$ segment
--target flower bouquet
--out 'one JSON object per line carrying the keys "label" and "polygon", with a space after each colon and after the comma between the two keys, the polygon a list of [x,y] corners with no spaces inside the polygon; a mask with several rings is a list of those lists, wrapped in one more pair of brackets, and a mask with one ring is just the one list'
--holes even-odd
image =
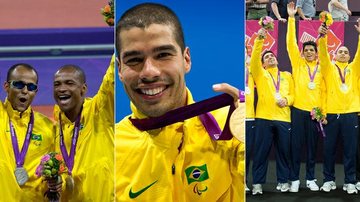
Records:
{"label": "flower bouquet", "polygon": [[324,137],[326,136],[322,125],[323,120],[326,118],[325,115],[324,115],[322,110],[318,107],[314,107],[310,113],[311,119],[317,122],[318,124],[318,126],[317,126],[319,130],[323,136]]}
{"label": "flower bouquet", "polygon": [[267,16],[263,17],[261,17],[258,23],[259,23],[260,26],[268,31],[268,30],[272,31],[274,28],[274,21],[271,17]]}
{"label": "flower bouquet", "polygon": [[[36,170],[36,175],[39,177],[43,177],[44,180],[50,182],[58,182],[58,180],[61,180],[60,175],[66,172],[66,168],[64,160],[62,156],[58,153],[54,152],[50,152],[42,157],[41,161]],[[60,192],[54,192],[49,189],[45,192],[44,196],[46,196],[49,200],[50,201],[59,201],[60,196]]]}
{"label": "flower bouquet", "polygon": [[[333,20],[332,16],[329,12],[325,11],[322,11],[319,15],[319,19],[322,23],[322,26],[327,27],[327,28],[333,24]],[[320,37],[323,37],[322,33],[321,35],[320,33]]]}
{"label": "flower bouquet", "polygon": [[114,26],[114,1],[112,0],[110,0],[107,5],[103,6],[105,7],[101,9],[101,13],[104,17],[104,21],[110,26]]}

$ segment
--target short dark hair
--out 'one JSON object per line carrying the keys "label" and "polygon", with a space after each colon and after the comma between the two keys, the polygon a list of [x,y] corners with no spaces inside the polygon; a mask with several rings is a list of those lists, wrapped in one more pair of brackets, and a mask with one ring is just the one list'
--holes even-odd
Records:
{"label": "short dark hair", "polygon": [[182,52],[185,50],[185,43],[184,36],[181,24],[176,14],[169,8],[163,5],[155,3],[143,3],[131,8],[124,13],[119,20],[116,27],[116,50],[119,55],[121,50],[120,32],[124,30],[128,30],[134,27],[145,28],[153,24],[169,25],[173,27],[173,32],[176,41],[180,47]]}
{"label": "short dark hair", "polygon": [[313,46],[315,50],[316,54],[317,52],[317,46],[316,42],[312,41],[307,41],[303,43],[302,50],[304,53],[305,46]]}
{"label": "short dark hair", "polygon": [[79,73],[79,77],[80,77],[82,83],[86,83],[86,77],[85,73],[82,68],[76,65],[72,64],[65,64],[67,65],[62,65],[64,66],[60,67],[58,71],[60,71],[64,69],[72,69]]}
{"label": "short dark hair", "polygon": [[36,76],[36,85],[38,82],[38,73],[35,68],[30,65],[31,64],[23,63],[19,63],[12,65],[8,70],[7,75],[7,79],[6,77],[7,82],[10,82],[10,78],[12,73],[14,72],[16,68],[21,66],[22,67],[23,67],[28,70],[33,71],[35,72]]}
{"label": "short dark hair", "polygon": [[267,50],[262,54],[261,59],[262,64],[264,61],[264,57],[267,53],[271,53],[275,56],[274,52],[270,50]]}

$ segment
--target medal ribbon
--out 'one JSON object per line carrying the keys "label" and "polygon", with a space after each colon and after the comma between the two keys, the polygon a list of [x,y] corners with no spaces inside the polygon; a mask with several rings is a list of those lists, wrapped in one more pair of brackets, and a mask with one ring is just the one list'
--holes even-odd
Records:
{"label": "medal ribbon", "polygon": [[344,75],[342,75],[341,70],[338,66],[338,65],[335,64],[336,68],[337,67],[342,83],[343,84],[345,84],[346,70],[348,66],[347,65],[344,69]]}
{"label": "medal ribbon", "polygon": [[280,72],[278,69],[277,77],[277,81],[275,84],[275,81],[273,77],[269,71],[269,73],[271,77],[276,90],[276,93],[278,93],[280,88]]}
{"label": "medal ribbon", "polygon": [[34,122],[34,116],[32,111],[31,110],[30,116],[30,120],[28,124],[26,135],[22,148],[21,153],[19,152],[19,148],[16,134],[15,130],[10,120],[9,119],[10,130],[12,142],[13,149],[15,157],[17,167],[23,167],[24,162],[26,154],[27,153],[30,141],[30,137],[32,133]]}
{"label": "medal ribbon", "polygon": [[308,73],[310,80],[310,82],[313,82],[318,68],[319,62],[317,62],[316,66],[312,74],[309,66],[306,62],[307,70],[308,68]]}
{"label": "medal ribbon", "polygon": [[61,112],[59,113],[60,127],[60,146],[61,152],[63,156],[65,163],[68,169],[68,174],[71,175],[72,175],[72,171],[74,164],[74,159],[76,151],[76,147],[79,133],[80,129],[80,126],[81,110],[80,113],[77,118],[75,122],[75,124],[73,134],[71,145],[70,153],[69,156],[64,142],[64,137],[62,129],[61,116]]}
{"label": "medal ribbon", "polygon": [[[130,118],[130,120],[135,127],[142,131],[151,130],[164,127],[196,116],[200,116],[199,117],[206,130],[210,136],[214,140],[228,140],[232,138],[232,135],[229,128],[229,123],[230,117],[232,113],[235,109],[234,101],[233,97],[227,94],[223,94],[195,103],[182,107],[172,110],[163,115],[159,117],[148,118],[144,119],[134,119]],[[219,126],[212,114],[208,112],[230,105],[230,108],[224,129],[222,132]],[[240,91],[240,102],[245,102],[245,96],[243,91]]]}

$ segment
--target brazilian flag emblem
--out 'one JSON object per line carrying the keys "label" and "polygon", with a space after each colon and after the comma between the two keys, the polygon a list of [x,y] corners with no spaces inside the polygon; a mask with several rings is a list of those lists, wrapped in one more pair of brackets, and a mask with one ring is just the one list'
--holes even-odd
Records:
{"label": "brazilian flag emblem", "polygon": [[31,136],[31,140],[40,141],[42,141],[42,135],[40,134],[34,134],[34,132]]}
{"label": "brazilian flag emblem", "polygon": [[201,182],[206,180],[210,178],[209,177],[206,164],[199,166],[191,166],[185,169],[185,171],[187,179],[188,184],[190,184],[193,182]]}

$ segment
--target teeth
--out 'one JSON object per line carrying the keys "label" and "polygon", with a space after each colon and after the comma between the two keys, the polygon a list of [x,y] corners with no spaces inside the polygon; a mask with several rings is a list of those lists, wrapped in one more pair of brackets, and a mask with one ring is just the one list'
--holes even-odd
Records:
{"label": "teeth", "polygon": [[158,94],[164,90],[166,88],[164,87],[157,87],[159,88],[149,89],[141,89],[141,91],[143,94],[150,95],[154,95]]}

